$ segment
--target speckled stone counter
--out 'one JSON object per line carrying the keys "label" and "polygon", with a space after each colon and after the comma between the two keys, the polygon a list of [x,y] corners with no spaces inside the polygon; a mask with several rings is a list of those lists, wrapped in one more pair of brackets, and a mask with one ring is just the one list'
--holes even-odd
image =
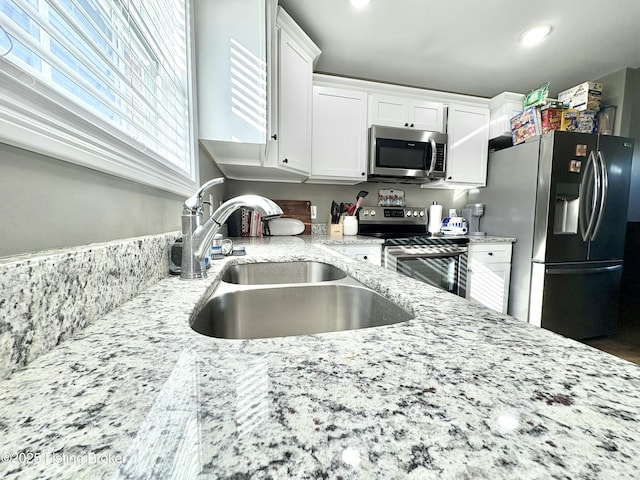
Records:
{"label": "speckled stone counter", "polygon": [[518,240],[514,237],[506,237],[498,236],[486,235],[484,236],[468,236],[470,243],[510,243],[514,243]]}
{"label": "speckled stone counter", "polygon": [[[7,479],[63,478],[404,479],[631,479],[640,477],[640,370],[635,365],[484,308],[376,266],[344,256],[322,245],[326,238],[306,241],[298,238],[247,242],[248,256],[215,261],[205,281],[182,281],[174,277],[163,279],[0,383],[0,473]],[[228,340],[205,337],[191,330],[188,323],[194,310],[216,286],[221,271],[230,263],[310,259],[330,262],[414,314],[416,319],[390,326],[305,336],[250,340]]]}
{"label": "speckled stone counter", "polygon": [[0,379],[33,360],[93,321],[167,276],[169,272],[168,243],[176,238],[178,232],[170,233],[95,244],[73,248],[40,252],[13,257],[0,258]]}

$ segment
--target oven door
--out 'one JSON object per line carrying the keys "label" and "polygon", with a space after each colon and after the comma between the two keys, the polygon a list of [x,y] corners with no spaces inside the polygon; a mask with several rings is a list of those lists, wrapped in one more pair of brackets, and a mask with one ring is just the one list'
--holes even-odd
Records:
{"label": "oven door", "polygon": [[386,268],[463,297],[466,297],[466,284],[468,247],[448,247],[444,249],[440,247],[416,246],[401,247],[386,247],[384,251],[384,260]]}

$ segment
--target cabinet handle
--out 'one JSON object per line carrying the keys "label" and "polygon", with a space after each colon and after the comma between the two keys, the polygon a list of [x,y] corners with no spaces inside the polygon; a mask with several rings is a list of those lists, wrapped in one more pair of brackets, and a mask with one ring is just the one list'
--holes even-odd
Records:
{"label": "cabinet handle", "polygon": [[448,180],[452,180],[452,176],[450,176],[446,179]]}
{"label": "cabinet handle", "polygon": [[405,123],[404,126],[407,127],[408,127],[408,123]]}
{"label": "cabinet handle", "polygon": [[365,254],[363,257],[364,260],[367,260],[368,258],[367,254],[366,256]]}
{"label": "cabinet handle", "polygon": [[277,134],[274,134],[270,137],[274,140],[277,140]]}
{"label": "cabinet handle", "polygon": [[286,163],[284,164],[288,163],[288,159],[286,157],[283,161],[283,163]]}
{"label": "cabinet handle", "polygon": [[410,126],[411,127],[413,128],[414,126],[413,122]]}
{"label": "cabinet handle", "polygon": [[488,254],[489,256],[493,256],[493,252],[488,252]]}
{"label": "cabinet handle", "polygon": [[364,176],[366,175],[366,172],[362,172],[361,175]]}

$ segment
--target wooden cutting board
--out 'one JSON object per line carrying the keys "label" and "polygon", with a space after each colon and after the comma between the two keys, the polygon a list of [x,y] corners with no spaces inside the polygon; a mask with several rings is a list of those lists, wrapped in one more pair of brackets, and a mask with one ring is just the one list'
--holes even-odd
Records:
{"label": "wooden cutting board", "polygon": [[282,208],[283,212],[282,218],[292,218],[297,219],[303,222],[305,226],[305,230],[301,234],[306,235],[311,235],[311,202],[307,200],[272,200]]}

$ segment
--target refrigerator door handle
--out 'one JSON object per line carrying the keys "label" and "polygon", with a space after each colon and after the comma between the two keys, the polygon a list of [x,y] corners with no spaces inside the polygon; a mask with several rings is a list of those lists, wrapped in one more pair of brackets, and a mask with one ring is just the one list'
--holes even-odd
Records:
{"label": "refrigerator door handle", "polygon": [[[580,188],[580,205],[579,220],[581,235],[584,242],[589,241],[595,220],[595,213],[596,199],[598,192],[598,175],[595,155],[592,150],[589,155]],[[592,181],[594,199],[591,202],[589,214],[587,219],[587,211],[588,206],[587,191]],[[594,170],[591,176],[590,169]]]}
{"label": "refrigerator door handle", "polygon": [[599,176],[601,186],[598,200],[599,202],[597,218],[593,231],[591,235],[591,241],[595,240],[600,229],[605,209],[608,191],[608,181],[607,164],[601,151],[598,151],[597,155],[599,170],[600,168]]}
{"label": "refrigerator door handle", "polygon": [[597,273],[609,272],[618,270],[622,269],[622,265],[614,265],[610,266],[599,267],[583,268],[569,268],[553,269],[549,268],[545,269],[545,273],[549,275],[553,275],[578,274],[582,273],[586,274]]}

